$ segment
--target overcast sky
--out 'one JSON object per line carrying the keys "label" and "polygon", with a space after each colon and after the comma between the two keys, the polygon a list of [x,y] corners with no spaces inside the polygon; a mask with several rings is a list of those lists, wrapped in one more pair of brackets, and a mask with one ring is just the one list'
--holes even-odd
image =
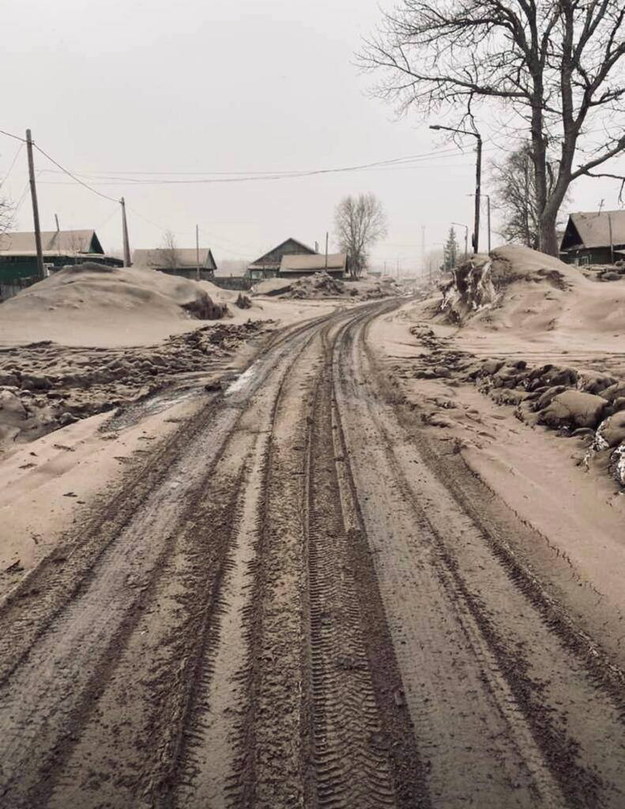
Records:
{"label": "overcast sky", "polygon": [[[240,258],[250,261],[290,235],[314,246],[332,231],[334,206],[346,194],[371,191],[381,199],[389,218],[389,237],[373,251],[376,262],[408,272],[419,267],[423,227],[428,251],[443,241],[451,222],[471,223],[474,158],[470,142],[463,153],[446,145],[416,112],[398,119],[390,107],[367,93],[373,79],[356,68],[354,54],[380,19],[379,0],[337,0],[323,4],[298,0],[22,0],[3,7],[3,98],[0,128],[22,135],[29,126],[39,147],[106,196],[127,198],[131,247],[160,247],[164,230],[174,231],[179,246],[193,246],[196,222],[200,227],[202,244],[212,247],[217,260]],[[120,206],[89,191],[58,172],[41,154],[36,154],[42,229],[53,229],[56,212],[62,228],[96,228],[106,251],[121,248]],[[240,178],[260,172],[330,169],[432,153],[443,153],[402,165],[292,179],[203,183],[178,181],[206,178],[227,179],[217,172],[240,172]],[[19,205],[17,229],[32,229],[32,215],[27,191],[26,154],[22,148],[4,186],[4,193]],[[571,210],[595,209],[603,198],[607,208],[617,207],[618,186],[608,181],[585,181],[575,188]],[[5,177],[17,154],[18,142],[2,136],[0,140],[0,177]],[[487,142],[486,157],[498,156],[495,147]]]}

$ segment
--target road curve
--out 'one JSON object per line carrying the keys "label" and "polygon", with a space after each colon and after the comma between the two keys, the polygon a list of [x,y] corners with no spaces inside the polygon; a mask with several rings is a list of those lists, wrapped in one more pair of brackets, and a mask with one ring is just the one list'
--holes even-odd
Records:
{"label": "road curve", "polygon": [[132,480],[45,560],[0,608],[0,805],[17,809],[159,809],[344,808],[521,809],[625,806],[625,703],[622,672],[603,659],[596,645],[547,593],[531,564],[515,555],[513,538],[528,531],[509,514],[501,521],[451,453],[444,458],[400,412],[391,386],[366,339],[370,322],[397,305],[386,300],[351,309],[284,331],[231,387],[213,399],[156,452],[146,473]]}

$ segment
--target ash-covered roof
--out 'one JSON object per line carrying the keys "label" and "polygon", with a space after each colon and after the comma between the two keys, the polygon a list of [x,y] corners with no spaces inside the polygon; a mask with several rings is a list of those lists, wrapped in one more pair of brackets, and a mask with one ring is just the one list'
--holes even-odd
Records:
{"label": "ash-covered roof", "polygon": [[625,210],[618,210],[614,211],[590,212],[579,212],[570,214],[566,229],[561,244],[561,249],[565,250],[577,247],[592,248],[607,247],[611,245],[625,245]]}
{"label": "ash-covered roof", "polygon": [[[63,255],[72,255],[88,253],[104,254],[103,249],[94,230],[65,230],[63,231],[49,231],[41,232],[42,249],[44,253]],[[0,236],[0,254],[9,255],[28,255],[36,253],[35,237],[34,232],[8,232]]]}
{"label": "ash-covered roof", "polygon": [[[162,269],[191,269],[197,267],[197,255],[196,248],[177,248],[173,249],[163,248],[137,249],[133,251],[133,265]],[[209,248],[199,248],[200,268],[216,270],[216,264],[212,252]]]}
{"label": "ash-covered roof", "polygon": [[311,255],[293,254],[295,255],[284,255],[281,260],[280,269],[280,273],[301,272],[318,272],[326,269],[332,271],[346,271],[347,257],[343,252],[338,254],[329,254],[326,261],[326,256],[321,254]]}
{"label": "ash-covered roof", "polygon": [[309,254],[316,255],[314,250],[298,240],[290,237],[257,259],[249,265],[249,269],[277,269],[281,262],[282,256],[289,254]]}

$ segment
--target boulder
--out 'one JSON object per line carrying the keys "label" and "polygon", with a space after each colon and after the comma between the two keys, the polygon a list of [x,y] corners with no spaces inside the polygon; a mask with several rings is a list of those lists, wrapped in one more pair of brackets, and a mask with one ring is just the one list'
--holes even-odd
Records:
{"label": "boulder", "polygon": [[586,427],[595,428],[600,423],[609,405],[607,401],[600,396],[575,390],[566,390],[554,397],[549,405],[539,414],[539,423],[556,429],[563,428],[572,428]]}
{"label": "boulder", "polygon": [[15,374],[7,372],[0,372],[0,386],[14,387],[19,385],[19,381],[17,376]]}
{"label": "boulder", "polygon": [[591,394],[598,394],[611,387],[618,382],[616,379],[610,376],[604,375],[598,375],[583,379],[582,390]]}
{"label": "boulder", "polygon": [[538,396],[535,406],[535,410],[542,410],[551,404],[551,403],[556,396],[564,392],[567,388],[562,385],[557,385],[549,388]]}
{"label": "boulder", "polygon": [[485,376],[493,375],[502,369],[504,365],[504,361],[489,359],[482,363],[480,371],[480,375]]}
{"label": "boulder", "polygon": [[618,446],[612,453],[610,461],[610,471],[615,480],[622,486],[625,486],[625,443]]}
{"label": "boulder", "polygon": [[27,390],[47,390],[51,388],[51,383],[46,377],[38,375],[31,374],[29,375],[23,375],[21,381],[21,387]]}
{"label": "boulder", "polygon": [[601,392],[601,396],[609,401],[613,401],[620,397],[625,397],[625,383],[621,381],[622,382],[617,382],[605,388]]}
{"label": "boulder", "polygon": [[579,376],[576,370],[569,368],[562,368],[560,369],[554,369],[553,375],[550,376],[550,381],[551,385],[555,386],[576,387]]}
{"label": "boulder", "polygon": [[615,447],[620,444],[625,442],[625,412],[621,411],[610,416],[603,421],[597,429],[597,436],[598,442],[604,442],[602,446]]}

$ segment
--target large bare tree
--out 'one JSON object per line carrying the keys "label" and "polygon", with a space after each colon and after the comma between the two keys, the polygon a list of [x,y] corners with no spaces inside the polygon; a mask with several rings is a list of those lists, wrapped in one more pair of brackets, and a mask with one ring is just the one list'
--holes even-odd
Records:
{"label": "large bare tree", "polygon": [[[407,106],[415,105],[429,113],[436,111],[458,113],[455,122],[472,125],[479,102],[501,102],[517,114],[521,139],[529,139],[539,215],[539,248],[557,256],[556,224],[559,209],[572,182],[582,176],[596,176],[594,170],[625,151],[625,103],[625,2],[619,0],[402,0],[393,12],[386,13],[379,33],[368,42],[362,55],[365,66],[383,71],[378,92]],[[555,164],[550,162],[549,154],[556,154]],[[549,181],[550,164],[553,171],[553,183]],[[600,129],[600,138],[591,137]]]}
{"label": "large bare tree", "polygon": [[[502,226],[499,232],[506,241],[519,242],[535,249],[539,249],[540,239],[540,211],[532,159],[531,143],[525,142],[513,151],[508,153],[504,160],[494,163],[491,172],[491,180],[493,187],[493,200],[502,220]],[[547,190],[551,193],[555,179],[551,164],[548,162]]]}
{"label": "large bare tree", "polygon": [[354,278],[360,277],[367,266],[369,249],[377,241],[385,236],[387,231],[386,218],[381,203],[375,195],[371,193],[345,197],[338,205],[335,214],[335,230],[341,250],[347,254],[348,258],[350,275]]}

